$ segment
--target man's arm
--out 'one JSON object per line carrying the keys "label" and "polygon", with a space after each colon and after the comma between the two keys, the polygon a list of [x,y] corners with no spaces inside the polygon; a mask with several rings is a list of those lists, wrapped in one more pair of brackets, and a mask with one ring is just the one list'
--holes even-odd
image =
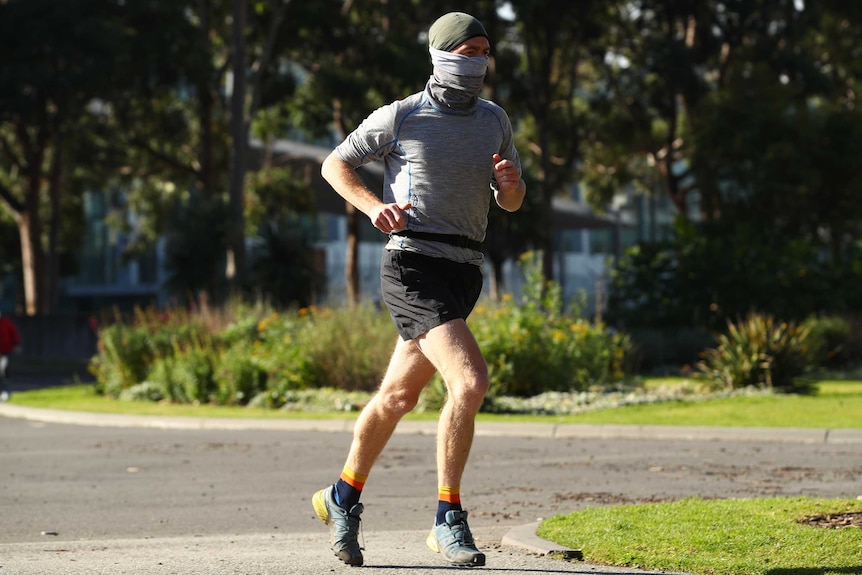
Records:
{"label": "man's arm", "polygon": [[323,162],[321,172],[324,178],[340,196],[368,216],[374,226],[382,232],[387,233],[404,228],[406,224],[403,212],[411,207],[410,203],[398,204],[384,204],[379,197],[369,190],[351,165],[340,158],[336,152],[332,152]]}
{"label": "man's arm", "polygon": [[494,176],[497,184],[495,191],[495,199],[498,205],[505,210],[512,212],[516,211],[522,206],[526,191],[526,184],[520,175],[520,171],[512,161],[503,158],[498,154],[494,154],[493,158],[494,164]]}

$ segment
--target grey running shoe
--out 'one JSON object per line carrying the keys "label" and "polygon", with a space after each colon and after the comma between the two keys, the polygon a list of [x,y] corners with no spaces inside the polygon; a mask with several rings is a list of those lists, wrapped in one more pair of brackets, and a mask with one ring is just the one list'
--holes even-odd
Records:
{"label": "grey running shoe", "polygon": [[446,522],[433,528],[426,540],[426,544],[432,551],[441,553],[445,560],[451,564],[463,566],[485,566],[485,555],[476,548],[471,532],[467,523],[467,511],[450,510],[445,514]]}
{"label": "grey running shoe", "polygon": [[333,497],[334,486],[330,486],[315,493],[312,499],[312,503],[317,516],[330,527],[332,549],[337,557],[345,563],[352,566],[363,566],[363,556],[357,539],[360,528],[360,516],[365,507],[359,502],[348,511],[338,506]]}

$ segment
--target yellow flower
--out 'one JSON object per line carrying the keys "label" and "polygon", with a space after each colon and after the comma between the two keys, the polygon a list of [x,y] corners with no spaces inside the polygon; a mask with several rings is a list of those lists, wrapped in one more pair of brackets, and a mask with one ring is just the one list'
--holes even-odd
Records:
{"label": "yellow flower", "polygon": [[582,323],[578,322],[571,322],[570,327],[571,331],[577,333],[581,335],[585,334],[588,330],[588,326]]}

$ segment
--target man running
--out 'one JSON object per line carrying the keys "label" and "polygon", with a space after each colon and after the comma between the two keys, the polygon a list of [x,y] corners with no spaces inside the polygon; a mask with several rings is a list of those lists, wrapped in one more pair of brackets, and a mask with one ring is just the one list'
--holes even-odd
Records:
{"label": "man running", "polygon": [[[508,115],[497,105],[479,97],[489,61],[490,43],[482,23],[468,14],[453,12],[440,17],[429,29],[429,49],[434,70],[424,90],[376,110],[325,159],[321,172],[337,193],[369,217],[375,227],[390,236],[381,261],[381,294],[400,335],[380,388],[360,414],[342,473],[336,482],[314,494],[313,505],[318,517],[330,526],[333,552],[348,565],[363,565],[363,555],[357,540],[363,504],[358,501],[373,465],[402,417],[416,406],[420,393],[436,371],[442,375],[448,396],[439,418],[437,439],[438,511],[426,544],[453,565],[485,565],[485,556],[475,545],[460,498],[461,480],[472,444],[475,418],[489,385],[487,365],[466,321],[482,291],[483,242],[492,195],[500,208],[511,212],[520,209],[526,189]],[[378,159],[384,162],[383,200],[366,188],[354,168]]]}

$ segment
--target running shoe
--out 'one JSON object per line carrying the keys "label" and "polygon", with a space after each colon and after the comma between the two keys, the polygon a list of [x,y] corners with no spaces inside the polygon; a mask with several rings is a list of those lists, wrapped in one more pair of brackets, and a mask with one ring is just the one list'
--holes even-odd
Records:
{"label": "running shoe", "polygon": [[449,510],[446,514],[446,522],[433,528],[426,540],[426,545],[433,551],[441,554],[446,561],[453,565],[466,566],[485,566],[485,555],[477,549],[467,522],[468,511]]}
{"label": "running shoe", "polygon": [[330,529],[331,547],[337,557],[346,564],[353,566],[359,566],[363,565],[362,549],[357,541],[360,528],[360,516],[364,509],[362,503],[357,503],[349,511],[345,510],[336,503],[333,496],[334,486],[330,486],[315,493],[312,499],[312,504],[317,515]]}

